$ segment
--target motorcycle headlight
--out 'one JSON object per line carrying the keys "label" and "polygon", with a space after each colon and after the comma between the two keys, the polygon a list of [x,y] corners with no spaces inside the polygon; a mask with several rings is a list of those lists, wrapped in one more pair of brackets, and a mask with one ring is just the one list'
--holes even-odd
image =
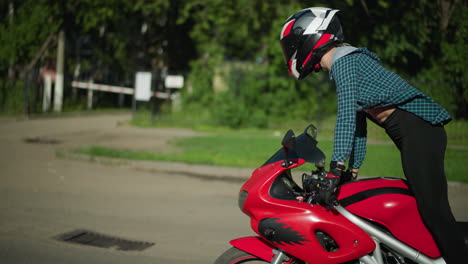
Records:
{"label": "motorcycle headlight", "polygon": [[239,193],[238,201],[238,205],[241,210],[242,210],[243,207],[247,198],[248,194],[248,192],[244,190]]}

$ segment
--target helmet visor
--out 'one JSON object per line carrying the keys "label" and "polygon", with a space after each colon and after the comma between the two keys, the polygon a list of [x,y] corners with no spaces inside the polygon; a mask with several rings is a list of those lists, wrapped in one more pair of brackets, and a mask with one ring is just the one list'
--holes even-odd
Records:
{"label": "helmet visor", "polygon": [[298,38],[297,38],[292,35],[287,35],[289,36],[284,37],[280,42],[284,59],[286,63],[294,57],[298,47]]}

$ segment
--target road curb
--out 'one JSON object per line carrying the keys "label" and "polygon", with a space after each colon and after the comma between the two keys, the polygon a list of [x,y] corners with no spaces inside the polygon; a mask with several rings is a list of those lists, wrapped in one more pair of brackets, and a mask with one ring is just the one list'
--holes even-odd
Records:
{"label": "road curb", "polygon": [[203,165],[189,164],[177,162],[156,161],[136,160],[132,160],[115,158],[101,157],[70,152],[65,151],[57,152],[57,156],[61,158],[77,160],[88,162],[94,162],[106,165],[119,166],[151,172],[151,171],[172,174],[178,174],[206,180],[217,180],[231,182],[244,182],[250,177],[254,169],[250,168],[224,167],[219,166]]}
{"label": "road curb", "polygon": [[[146,171],[161,172],[171,174],[180,174],[191,177],[207,180],[216,180],[230,182],[245,182],[256,168],[221,167],[223,166],[206,165],[190,164],[177,162],[159,161],[136,160],[102,157],[75,153],[63,151],[65,152],[58,152],[59,157],[90,162],[95,162],[108,165],[129,167],[134,169]],[[466,183],[453,181],[448,181],[448,187],[451,189],[459,189],[468,190],[468,184]],[[360,176],[360,178],[374,178],[379,176]]]}

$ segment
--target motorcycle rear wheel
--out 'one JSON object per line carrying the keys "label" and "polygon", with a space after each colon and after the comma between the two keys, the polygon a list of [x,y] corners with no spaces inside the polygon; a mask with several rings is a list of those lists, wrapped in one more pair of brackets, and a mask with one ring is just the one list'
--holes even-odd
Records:
{"label": "motorcycle rear wheel", "polygon": [[251,264],[261,264],[268,263],[268,262],[261,259],[246,252],[240,250],[234,247],[232,247],[219,256],[214,263],[215,264],[242,264],[246,263]]}

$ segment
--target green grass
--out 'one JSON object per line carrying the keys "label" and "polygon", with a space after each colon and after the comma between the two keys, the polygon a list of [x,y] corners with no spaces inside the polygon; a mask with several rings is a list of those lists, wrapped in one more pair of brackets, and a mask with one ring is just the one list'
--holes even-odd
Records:
{"label": "green grass", "polygon": [[260,165],[272,155],[279,147],[280,138],[256,138],[253,144],[253,138],[240,136],[240,137],[225,135],[219,136],[210,136],[183,138],[174,141],[170,143],[183,151],[172,153],[159,153],[147,151],[120,150],[99,146],[92,146],[88,148],[81,148],[76,150],[76,152],[93,156],[99,156],[137,160],[156,160],[182,162],[192,164],[202,164],[222,166],[243,167],[254,168]]}
{"label": "green grass", "polygon": [[[206,164],[210,165],[255,168],[264,163],[274,152],[280,148],[281,137],[255,131],[249,132],[227,132],[222,134],[185,138],[172,141],[172,145],[181,150],[176,153],[161,153],[145,151],[117,150],[100,146],[94,146],[77,150],[77,152],[93,156],[101,156],[137,160],[156,160],[182,162],[192,164]],[[369,144],[365,162],[360,171],[360,175],[375,176],[403,177],[399,153],[396,147],[392,144]],[[468,182],[468,149],[455,149],[449,148],[446,153],[446,173],[449,180],[456,181]],[[333,144],[332,140],[320,140],[319,146],[328,157],[331,153]]]}
{"label": "green grass", "polygon": [[451,145],[457,145],[468,146],[468,121],[464,120],[454,120],[445,126],[448,138],[448,144]]}
{"label": "green grass", "polygon": [[[231,133],[241,133],[270,134],[276,131],[283,133],[291,128],[299,134],[308,123],[313,123],[319,130],[319,136],[321,140],[332,140],[333,136],[336,118],[335,116],[322,117],[322,120],[311,120],[309,121],[285,119],[287,120],[272,120],[268,129],[258,129],[252,128],[232,129],[216,125],[214,121],[210,121],[210,115],[206,110],[200,109],[193,109],[192,111],[184,112],[175,112],[168,114],[166,113],[152,120],[150,111],[140,110],[134,118],[128,123],[134,126],[143,127],[176,127],[193,129],[197,131],[222,133],[226,132]],[[447,132],[448,142],[448,146],[464,146],[468,147],[468,121],[462,120],[453,120],[445,126]],[[391,142],[383,129],[369,120],[368,121],[368,138],[374,141],[378,141]]]}
{"label": "green grass", "polygon": [[[210,122],[209,114],[205,111],[195,109],[189,113],[177,112],[167,115],[159,116],[153,121],[149,112],[139,111],[137,115],[129,124],[142,127],[179,127],[188,128],[198,131],[209,132],[212,136],[181,138],[170,143],[182,151],[175,153],[161,153],[111,149],[99,146],[95,146],[79,150],[80,153],[96,156],[103,156],[128,159],[143,160],[157,160],[181,162],[192,164],[200,164],[254,168],[259,166],[276,151],[280,148],[281,137],[289,128],[293,128],[296,134],[300,134],[308,122],[297,120],[276,120],[271,122],[270,128],[266,129],[245,128],[241,129],[233,129],[217,126]],[[361,175],[376,176],[403,177],[399,151],[389,139],[384,130],[369,120],[368,125],[368,136],[369,140],[366,159],[360,172]],[[448,147],[446,154],[446,173],[449,180],[456,181],[468,182],[468,121],[453,120],[446,127],[449,146],[455,146],[458,148]],[[316,125],[319,130],[319,146],[328,157],[332,152],[335,117],[331,116],[319,121],[309,121]]]}

